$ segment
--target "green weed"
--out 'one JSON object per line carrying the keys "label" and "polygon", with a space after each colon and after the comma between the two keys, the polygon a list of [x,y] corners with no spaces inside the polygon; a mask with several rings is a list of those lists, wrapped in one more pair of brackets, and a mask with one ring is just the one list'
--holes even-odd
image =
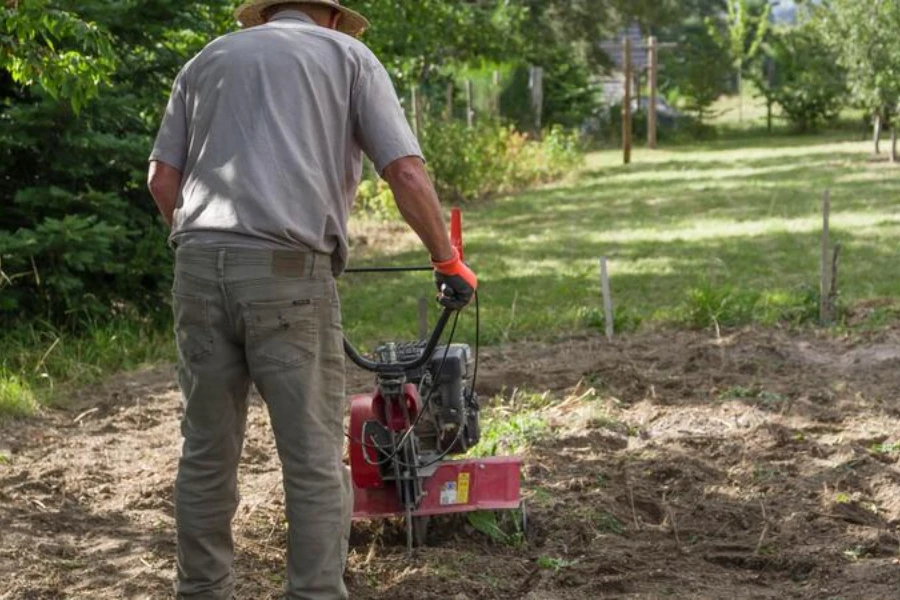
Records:
{"label": "green weed", "polygon": [[874,444],[871,448],[872,453],[888,455],[900,453],[900,442],[896,442],[888,443],[884,443]]}
{"label": "green weed", "polygon": [[38,403],[28,383],[16,376],[11,374],[0,372],[0,417],[25,417],[33,415],[38,410]]}
{"label": "green weed", "polygon": [[521,413],[501,415],[493,414],[482,420],[481,440],[470,452],[470,456],[493,456],[509,454],[519,454],[525,451],[532,444],[546,437],[550,431],[546,420],[532,413]]}
{"label": "green weed", "polygon": [[734,386],[721,394],[719,399],[726,400],[750,400],[755,401],[763,407],[772,408],[785,402],[789,399],[781,394],[753,387],[749,388],[741,386]]}
{"label": "green weed", "polygon": [[542,569],[551,570],[555,572],[577,565],[579,561],[576,559],[567,559],[543,555],[537,558],[537,566]]}
{"label": "green weed", "polygon": [[625,527],[620,520],[610,513],[602,512],[594,516],[593,522],[598,531],[605,533],[621,534],[625,531]]}
{"label": "green weed", "polygon": [[501,513],[499,519],[496,511],[476,511],[467,513],[467,519],[470,525],[478,531],[486,535],[496,542],[511,546],[521,546],[525,541],[525,536],[522,527],[522,514],[520,509]]}
{"label": "green weed", "polygon": [[41,324],[20,327],[4,333],[0,338],[0,416],[25,416],[33,413],[38,405],[62,402],[68,388],[93,382],[109,374],[163,361],[175,359],[175,352],[169,324],[143,321],[131,315],[113,319],[105,323],[87,323],[77,335]]}

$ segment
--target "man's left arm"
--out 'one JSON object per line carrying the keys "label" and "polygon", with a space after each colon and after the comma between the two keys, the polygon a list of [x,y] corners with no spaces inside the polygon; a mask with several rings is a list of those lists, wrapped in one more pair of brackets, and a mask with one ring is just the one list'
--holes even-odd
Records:
{"label": "man's left arm", "polygon": [[148,188],[155,201],[160,213],[171,229],[174,219],[174,213],[177,203],[182,181],[182,175],[181,171],[161,161],[155,160],[150,162],[148,181]]}

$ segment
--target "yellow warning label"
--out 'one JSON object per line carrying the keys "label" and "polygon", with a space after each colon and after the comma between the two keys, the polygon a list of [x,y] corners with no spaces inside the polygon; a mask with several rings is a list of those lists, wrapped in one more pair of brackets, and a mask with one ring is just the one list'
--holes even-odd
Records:
{"label": "yellow warning label", "polygon": [[460,473],[458,477],[457,502],[461,504],[467,504],[469,499],[470,473]]}

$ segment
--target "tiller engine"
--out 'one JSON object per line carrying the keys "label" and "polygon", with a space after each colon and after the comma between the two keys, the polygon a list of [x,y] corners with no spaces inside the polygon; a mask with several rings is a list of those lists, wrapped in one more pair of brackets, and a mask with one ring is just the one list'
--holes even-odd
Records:
{"label": "tiller engine", "polygon": [[[512,457],[471,458],[447,460],[448,456],[464,454],[480,441],[479,406],[474,384],[477,368],[476,357],[468,345],[452,343],[452,331],[449,343],[441,345],[440,341],[450,320],[459,317],[445,308],[428,340],[416,342],[390,342],[377,347],[372,358],[365,358],[345,339],[345,350],[352,363],[377,375],[373,393],[352,396],[350,419],[350,461],[354,492],[354,520],[397,516],[406,518],[408,547],[424,544],[429,517],[436,515],[484,510],[518,509],[522,504],[520,489],[520,459]],[[451,223],[452,239],[462,253],[460,214],[455,209]],[[349,272],[371,272],[421,270],[426,267],[354,269]]]}

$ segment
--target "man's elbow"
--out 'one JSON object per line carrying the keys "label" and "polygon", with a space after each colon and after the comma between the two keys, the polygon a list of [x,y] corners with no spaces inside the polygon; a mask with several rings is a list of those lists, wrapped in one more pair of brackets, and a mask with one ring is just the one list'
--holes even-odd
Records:
{"label": "man's elbow", "polygon": [[151,165],[148,175],[147,185],[152,196],[156,199],[166,198],[177,192],[180,186],[181,180],[181,172],[174,168],[159,162],[154,161]]}
{"label": "man's elbow", "polygon": [[422,160],[416,157],[406,157],[393,162],[385,170],[383,176],[392,189],[415,190],[427,189],[430,184],[430,180],[424,166]]}

